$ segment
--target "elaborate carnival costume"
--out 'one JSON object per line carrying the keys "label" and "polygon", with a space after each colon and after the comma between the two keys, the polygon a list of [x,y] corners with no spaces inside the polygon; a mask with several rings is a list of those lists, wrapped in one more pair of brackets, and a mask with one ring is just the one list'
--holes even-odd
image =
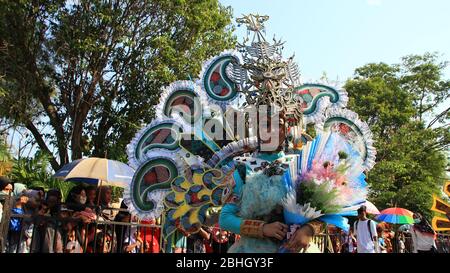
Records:
{"label": "elaborate carnival costume", "polygon": [[[440,198],[434,194],[433,199],[433,205],[431,209],[432,211],[436,213],[445,215],[447,217],[437,216],[433,217],[432,222],[432,226],[435,232],[446,232],[450,231],[450,205]],[[444,186],[443,192],[449,197],[450,197],[450,181],[447,181]]]}
{"label": "elaborate carnival costume", "polygon": [[[160,102],[156,109],[156,119],[137,134],[128,147],[129,164],[137,170],[132,183],[125,193],[125,201],[132,212],[143,218],[157,218],[162,215],[164,219],[163,234],[170,247],[174,236],[179,231],[185,234],[196,233],[209,219],[211,209],[222,207],[219,223],[222,228],[241,235],[241,239],[231,247],[230,252],[272,252],[283,251],[282,242],[263,237],[263,224],[279,221],[290,225],[293,231],[298,227],[307,225],[316,232],[320,231],[321,223],[333,224],[345,230],[349,228],[345,216],[356,215],[356,209],[366,200],[367,190],[364,172],[372,168],[375,161],[375,150],[372,145],[372,136],[367,124],[359,120],[358,115],[344,108],[348,100],[346,91],[319,84],[300,84],[298,68],[292,57],[286,60],[282,57],[282,42],[274,40],[273,44],[268,43],[263,34],[266,16],[250,15],[239,19],[238,23],[247,25],[248,32],[254,34],[251,45],[239,44],[236,51],[226,51],[205,63],[198,81],[181,81],[173,83],[163,91]],[[286,139],[281,148],[263,152],[260,126],[262,113],[276,116],[280,113],[281,130]],[[303,132],[307,124],[315,124],[317,136],[314,140]],[[238,125],[246,126],[243,134],[236,133]],[[243,118],[240,123],[234,121],[239,114]],[[269,106],[262,112],[258,109]]]}

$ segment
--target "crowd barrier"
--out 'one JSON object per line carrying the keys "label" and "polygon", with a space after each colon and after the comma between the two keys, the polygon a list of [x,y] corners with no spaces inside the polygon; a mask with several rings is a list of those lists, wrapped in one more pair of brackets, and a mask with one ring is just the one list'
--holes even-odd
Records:
{"label": "crowd barrier", "polygon": [[[195,239],[178,234],[177,240],[169,247],[161,235],[161,225],[155,223],[135,222],[121,222],[109,221],[99,218],[89,223],[84,223],[80,219],[71,217],[55,217],[36,215],[11,214],[9,209],[4,207],[0,228],[0,247],[1,253],[162,253],[166,252],[183,253],[195,253],[198,249],[198,238]],[[344,239],[341,234],[319,234],[313,238],[312,242],[321,253],[335,253],[340,251]],[[226,233],[220,240],[212,234],[210,240],[203,240],[206,252],[219,253],[226,253],[229,248],[238,238],[234,234]],[[442,253],[450,253],[450,234],[438,234],[436,240],[437,252]],[[405,237],[405,253],[412,252],[411,237]],[[11,229],[11,221],[15,222],[14,229]],[[209,231],[222,232],[218,229]],[[115,208],[107,208],[110,210]]]}

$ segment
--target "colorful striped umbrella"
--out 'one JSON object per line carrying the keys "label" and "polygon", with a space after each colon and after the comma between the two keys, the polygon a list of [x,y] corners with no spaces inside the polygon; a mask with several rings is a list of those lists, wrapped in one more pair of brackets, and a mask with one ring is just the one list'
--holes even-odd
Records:
{"label": "colorful striped umbrella", "polygon": [[395,224],[413,224],[414,222],[413,217],[413,213],[410,211],[406,209],[400,208],[388,208],[390,209],[383,210],[380,215],[376,216],[375,219],[379,221]]}
{"label": "colorful striped umbrella", "polygon": [[125,187],[130,184],[134,174],[134,170],[130,167],[122,162],[100,158],[88,158],[76,160],[64,166],[55,173],[54,177],[61,178],[66,181],[87,183],[89,184],[117,186],[118,187]]}

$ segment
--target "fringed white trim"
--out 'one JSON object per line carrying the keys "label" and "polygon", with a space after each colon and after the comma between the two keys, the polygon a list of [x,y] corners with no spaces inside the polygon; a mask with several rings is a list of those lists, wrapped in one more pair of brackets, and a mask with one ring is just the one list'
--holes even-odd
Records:
{"label": "fringed white trim", "polygon": [[248,74],[247,70],[242,67],[240,62],[236,64],[232,62],[226,67],[226,74],[230,80],[241,86],[245,84],[248,80]]}
{"label": "fringed white trim", "polygon": [[[242,59],[238,51],[234,50],[226,50],[221,53],[220,54],[215,56],[204,62],[202,66],[202,70],[197,81],[197,85],[201,86],[202,90],[208,98],[208,102],[214,104],[218,105],[224,109],[229,105],[234,103],[238,98],[239,97],[238,95],[231,99],[227,101],[219,101],[211,97],[207,94],[206,89],[204,85],[204,77],[206,77],[206,73],[207,73],[211,66],[217,59],[228,56],[236,58],[239,62],[240,64],[242,63]],[[235,82],[235,83],[239,85],[240,84]]]}
{"label": "fringed white trim", "polygon": [[171,190],[156,190],[148,193],[147,200],[153,202],[155,205],[157,207],[150,211],[144,211],[137,208],[132,201],[132,195],[130,191],[131,190],[128,186],[124,191],[124,197],[123,201],[127,206],[129,211],[132,215],[136,215],[139,218],[143,220],[149,220],[156,219],[160,217],[164,211],[164,204],[163,202],[166,196]]}
{"label": "fringed white trim", "polygon": [[343,108],[347,107],[349,99],[348,94],[346,90],[342,88],[337,89],[337,90],[339,94],[340,99],[339,99],[338,103],[333,104],[332,107],[333,108]]}
{"label": "fringed white trim", "polygon": [[321,121],[325,112],[327,108],[327,107],[330,103],[329,97],[323,97],[317,102],[317,106],[316,111],[309,115],[304,115],[304,124],[306,125],[311,124],[315,124]]}
{"label": "fringed white trim", "polygon": [[155,109],[157,119],[158,118],[173,118],[171,117],[167,117],[164,113],[164,109],[167,103],[170,96],[179,91],[185,90],[193,92],[199,98],[200,104],[202,108],[202,117],[208,116],[209,112],[208,98],[201,88],[198,84],[192,81],[175,81],[167,87],[162,90],[161,96],[158,104]]}
{"label": "fringed white trim", "polygon": [[290,212],[296,214],[300,215],[310,220],[318,218],[324,215],[321,211],[317,211],[316,208],[311,207],[311,204],[309,203],[302,205],[301,205],[297,203],[296,194],[295,190],[291,190],[286,196],[286,197],[282,199],[282,204],[285,209]]}
{"label": "fringed white trim", "polygon": [[258,142],[257,137],[250,137],[252,138],[248,138],[235,142],[233,142],[227,145],[213,155],[213,156],[207,163],[209,166],[214,167],[220,162],[225,159],[238,153],[243,151],[245,147],[249,147],[251,149],[256,149],[258,146]]}
{"label": "fringed white trim", "polygon": [[140,165],[144,163],[145,160],[142,157],[140,160],[135,157],[135,150],[141,138],[145,135],[147,131],[163,123],[172,123],[182,128],[184,133],[189,133],[191,130],[190,126],[186,123],[184,121],[180,116],[176,116],[173,118],[155,119],[148,125],[137,132],[135,136],[132,140],[127,146],[126,150],[128,157],[128,162],[131,167],[135,169],[139,168]]}
{"label": "fringed white trim", "polygon": [[[125,188],[124,193],[124,199],[125,203],[128,207],[128,210],[142,219],[151,219],[158,218],[164,210],[164,206],[163,201],[166,195],[166,194],[170,192],[170,188],[166,190],[155,190],[148,193],[147,197],[147,201],[155,203],[155,208],[149,211],[145,211],[141,210],[135,206],[132,200],[131,185]],[[179,174],[183,174],[185,168],[185,164],[184,162],[177,152],[171,151],[164,149],[152,149],[145,154],[143,159],[144,163],[152,160],[161,159],[166,159],[172,162],[176,167]],[[132,182],[134,182],[134,177]]]}
{"label": "fringed white trim", "polygon": [[365,144],[367,154],[364,163],[364,167],[366,170],[370,170],[374,167],[376,159],[376,150],[374,144],[373,135],[367,123],[359,119],[358,114],[354,112],[347,109],[330,108],[326,112],[321,121],[316,125],[316,129],[321,134],[324,130],[324,126],[327,120],[331,118],[339,117],[344,118],[354,123],[359,129],[362,133],[363,140]]}
{"label": "fringed white trim", "polygon": [[321,82],[317,82],[313,84],[318,84],[326,86],[335,90],[338,94],[339,98],[337,102],[333,103],[331,102],[329,97],[324,97],[320,99],[317,103],[317,109],[312,114],[304,116],[304,120],[305,124],[315,124],[321,121],[327,109],[337,109],[344,108],[347,106],[349,99],[348,94],[345,89],[341,88],[336,85],[331,87],[327,81],[327,83]]}

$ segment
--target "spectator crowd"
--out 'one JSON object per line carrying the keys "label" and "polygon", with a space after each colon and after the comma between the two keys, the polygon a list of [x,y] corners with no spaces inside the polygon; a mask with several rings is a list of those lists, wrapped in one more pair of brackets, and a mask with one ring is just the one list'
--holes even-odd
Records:
{"label": "spectator crowd", "polygon": [[[96,186],[80,184],[73,187],[64,199],[60,190],[56,189],[46,190],[40,187],[29,188],[19,183],[12,183],[7,177],[0,177],[0,245],[2,252],[11,253],[156,253],[169,250],[162,244],[160,220],[141,221],[129,213],[124,202],[113,204],[112,188],[108,186]],[[420,214],[414,215],[417,223],[397,232],[393,232],[393,226],[385,223],[377,223],[367,218],[363,206],[358,212],[358,218],[348,233],[331,226],[327,230],[326,242],[314,240],[318,252],[347,253],[396,253],[438,251],[436,242],[440,242],[440,251],[449,253],[450,236],[438,236]],[[176,232],[174,242],[169,251],[176,253],[226,253],[229,247],[237,240],[239,236],[220,229],[216,226],[210,227],[204,226],[198,233],[189,235]],[[320,250],[317,244],[321,245]]]}
{"label": "spectator crowd", "polygon": [[[115,252],[124,253],[157,253],[161,251],[161,236],[160,221],[141,221],[128,212],[127,207],[123,201],[117,207],[112,201],[112,188],[108,186],[99,187],[80,184],[72,187],[64,201],[61,191],[57,189],[45,190],[39,187],[27,189],[22,183],[12,183],[7,177],[0,177],[0,216],[10,220],[6,222],[0,218],[0,230],[7,231],[2,242],[3,252],[12,253],[111,253]],[[235,236],[217,228],[204,227],[200,233],[188,236],[180,235],[173,248],[173,252],[194,252],[199,253],[214,252],[218,253],[227,251],[228,247],[233,243]]]}

